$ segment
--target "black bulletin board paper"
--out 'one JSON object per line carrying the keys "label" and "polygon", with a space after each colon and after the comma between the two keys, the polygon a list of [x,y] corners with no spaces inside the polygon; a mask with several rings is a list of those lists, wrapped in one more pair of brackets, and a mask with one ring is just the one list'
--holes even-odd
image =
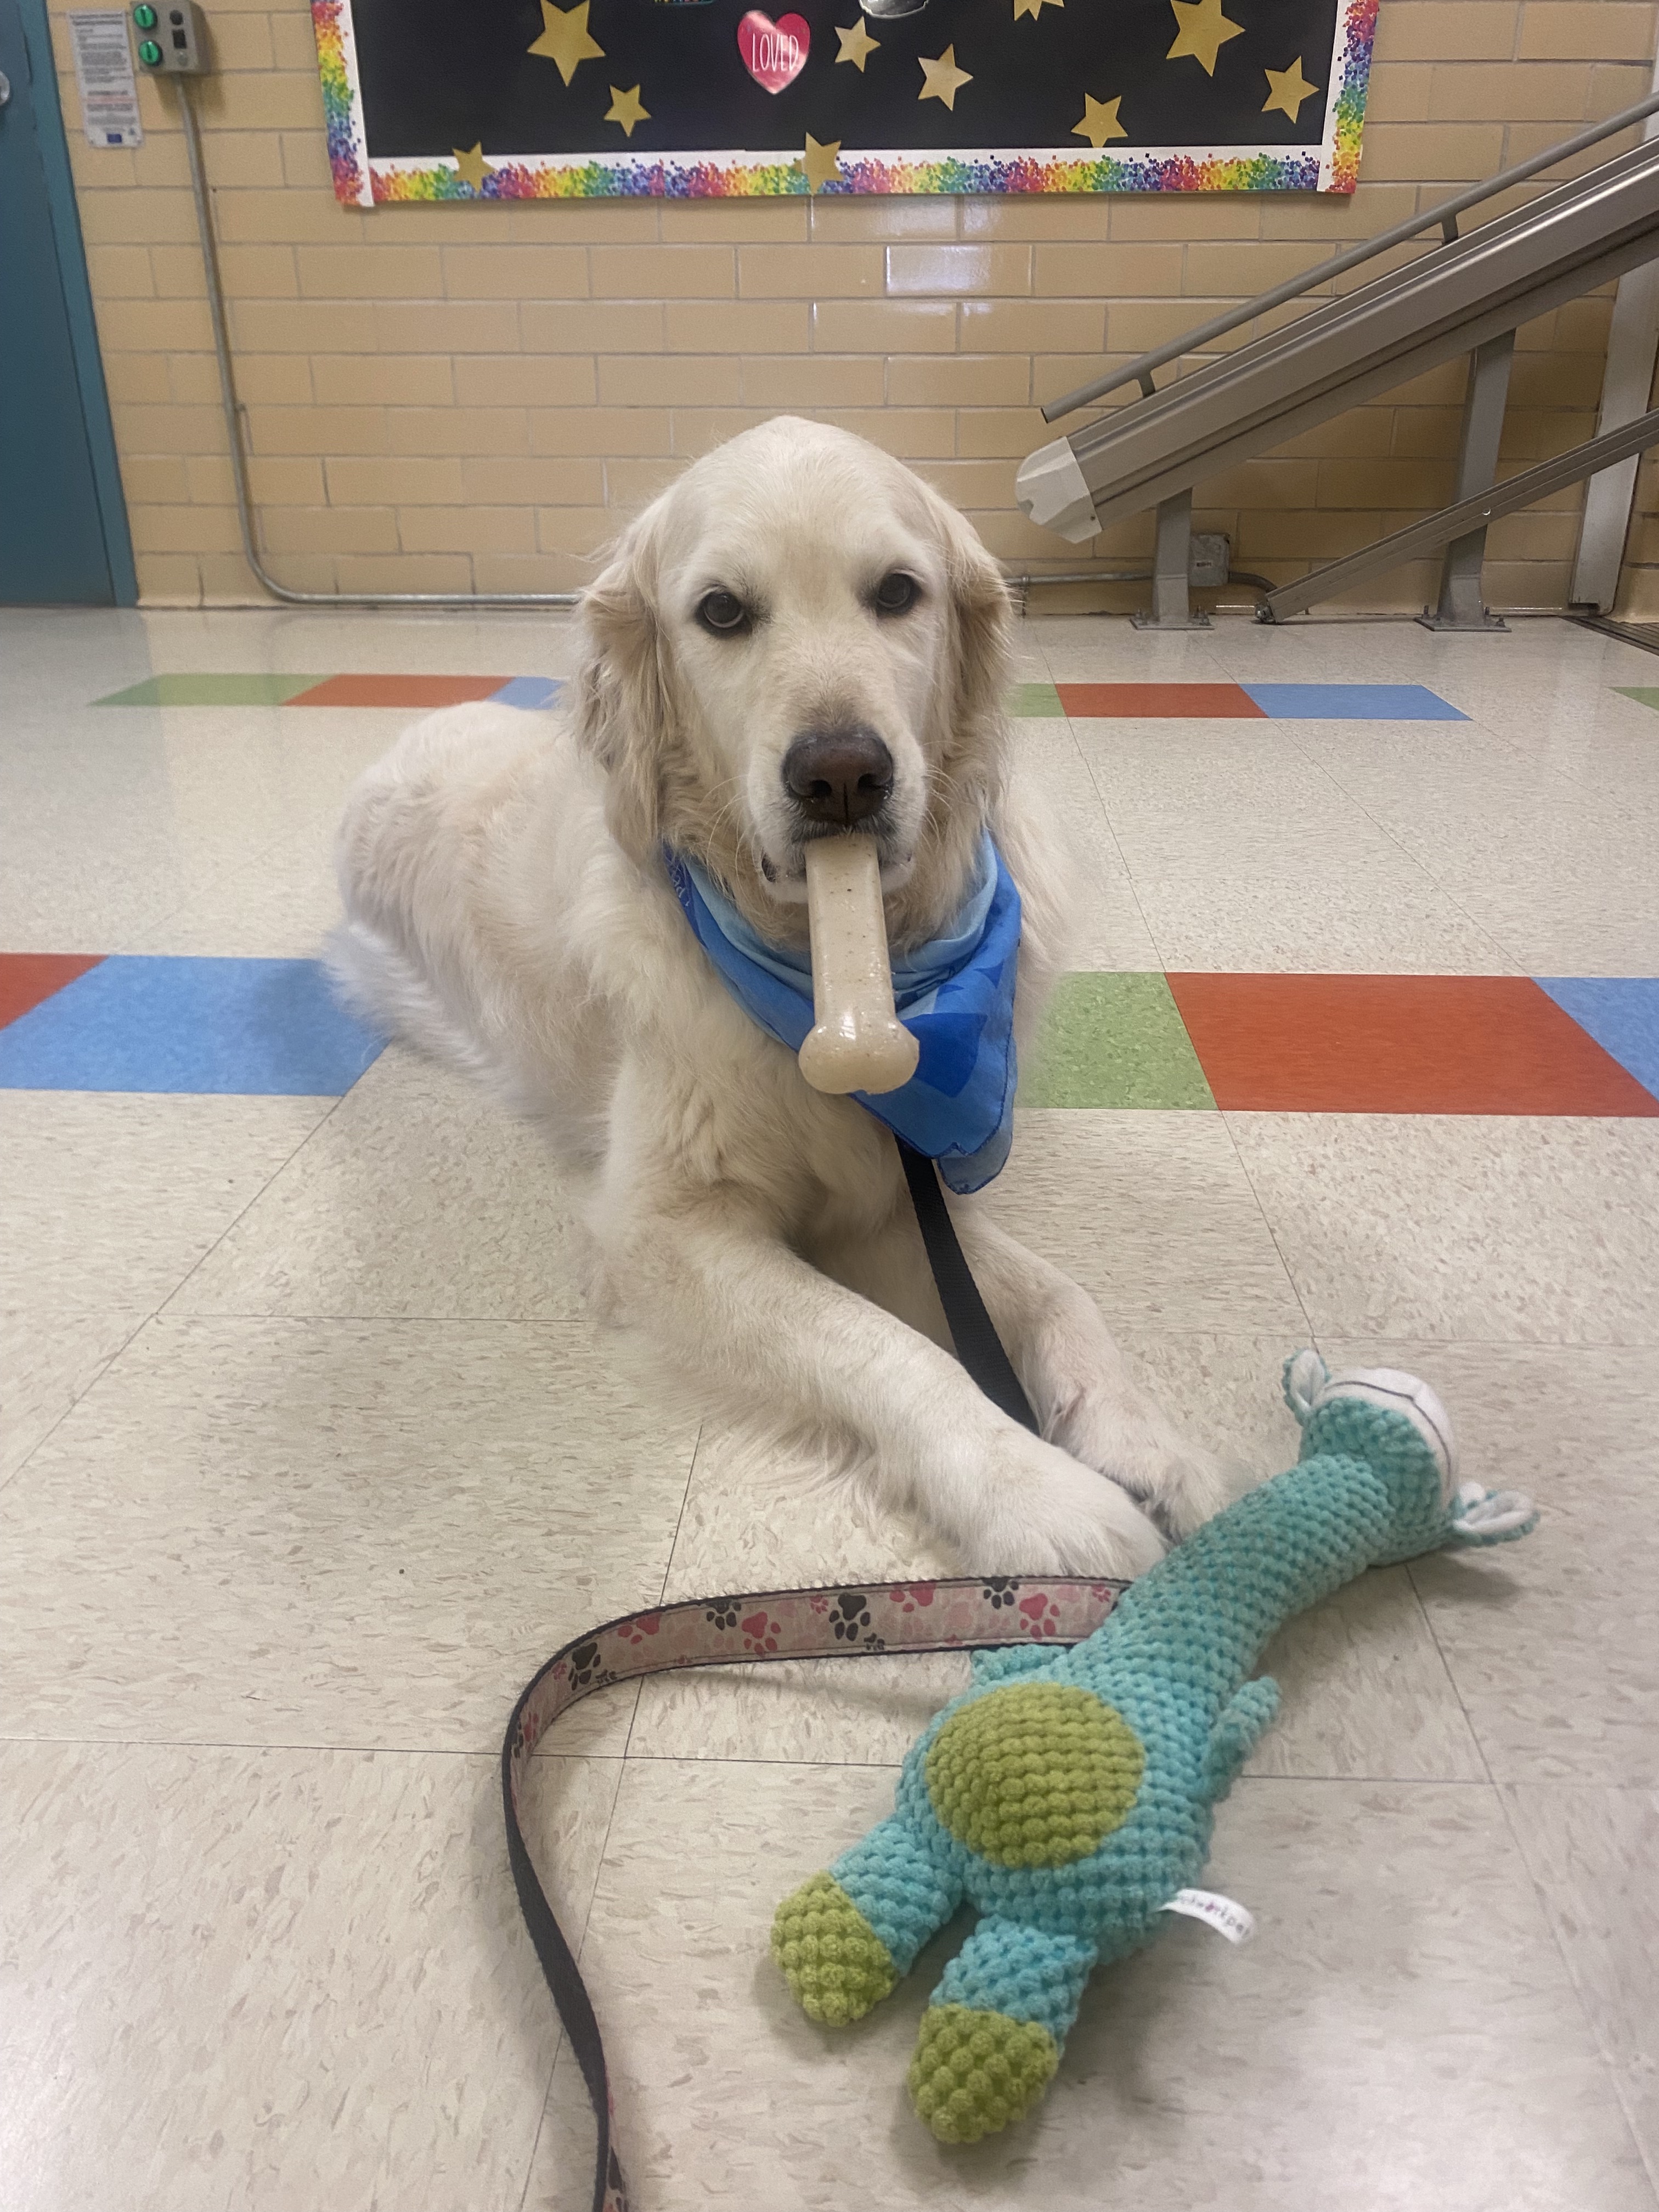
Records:
{"label": "black bulletin board paper", "polygon": [[1352,191],[1355,181],[1376,0],[927,0],[902,15],[878,12],[896,0],[790,0],[774,15],[741,0],[313,0],[336,190],[348,202],[626,196],[719,197],[823,192],[1088,192],[1134,191]]}

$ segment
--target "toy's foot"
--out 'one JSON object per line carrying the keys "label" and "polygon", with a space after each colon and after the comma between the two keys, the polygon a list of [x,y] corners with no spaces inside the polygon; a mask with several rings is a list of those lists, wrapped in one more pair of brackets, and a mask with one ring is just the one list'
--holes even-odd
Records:
{"label": "toy's foot", "polygon": [[838,1882],[828,1872],[814,1875],[777,1908],[771,1936],[771,1953],[807,2015],[825,2024],[842,2025],[860,2019],[892,1990],[898,1978],[897,1968],[884,1943]]}
{"label": "toy's foot", "polygon": [[918,2114],[941,2142],[975,2142],[1018,2120],[1040,2099],[1058,2066],[1059,2047],[1054,2036],[1040,2022],[1017,2021],[1002,2013],[946,2003],[931,2005],[923,2018],[908,2076],[908,2090]]}
{"label": "toy's foot", "polygon": [[1054,2073],[1098,1951],[1091,1942],[1001,1917],[988,1908],[957,1956],[949,1962],[921,2023],[908,2084],[918,2113],[941,2141],[972,2142],[1019,2118],[1039,2100]]}
{"label": "toy's foot", "polygon": [[1401,1413],[1412,1422],[1432,1455],[1440,1478],[1442,1505],[1450,1505],[1455,1495],[1456,1444],[1449,1415],[1431,1385],[1400,1370],[1355,1368],[1332,1374],[1317,1352],[1308,1348],[1285,1362],[1283,1386],[1287,1405],[1304,1428],[1316,1413],[1340,1400],[1357,1401]]}

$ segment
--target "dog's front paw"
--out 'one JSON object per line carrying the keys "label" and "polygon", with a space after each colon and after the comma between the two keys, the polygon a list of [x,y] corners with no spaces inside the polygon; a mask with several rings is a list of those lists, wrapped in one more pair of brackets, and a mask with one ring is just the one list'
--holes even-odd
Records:
{"label": "dog's front paw", "polygon": [[1080,1388],[1054,1411],[1045,1429],[1054,1443],[1075,1460],[1097,1471],[1153,1513],[1173,1537],[1183,1539],[1231,1502],[1254,1479],[1242,1468],[1228,1468],[1216,1455],[1182,1437],[1151,1400],[1137,1390],[1128,1396],[1103,1386]]}
{"label": "dog's front paw", "polygon": [[964,1546],[971,1565],[981,1571],[1092,1575],[1106,1579],[1133,1579],[1157,1563],[1166,1548],[1158,1528],[1121,1487],[1036,1437],[1022,1439],[991,1487],[988,1519]]}

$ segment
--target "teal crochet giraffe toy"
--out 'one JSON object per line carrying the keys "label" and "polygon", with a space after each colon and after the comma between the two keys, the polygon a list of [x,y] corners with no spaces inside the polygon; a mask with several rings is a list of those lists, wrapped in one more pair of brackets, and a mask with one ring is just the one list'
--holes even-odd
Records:
{"label": "teal crochet giraffe toy", "polygon": [[1332,1375],[1311,1350],[1285,1362],[1285,1395],[1304,1430],[1297,1466],[1241,1498],[1132,1586],[1095,1634],[1057,1656],[1042,1647],[976,1654],[973,1685],[939,1715],[905,1759],[893,1814],[781,1904],[773,1925],[772,1953],[807,2014],[830,2024],[857,2020],[893,1989],[925,1943],[966,1903],[981,1916],[929,2001],[908,2078],[916,2110],[941,2140],[974,2141],[1028,2112],[1053,2075],[1091,1971],[1152,1941],[1173,1899],[1200,1875],[1208,1854],[1214,1811],[1279,1705],[1272,1679],[1248,1679],[1261,1648],[1282,1623],[1372,1565],[1397,1562],[1447,1546],[1486,1546],[1524,1536],[1537,1519],[1527,1498],[1455,1484],[1454,1439],[1445,1411],[1426,1383],[1389,1370]]}

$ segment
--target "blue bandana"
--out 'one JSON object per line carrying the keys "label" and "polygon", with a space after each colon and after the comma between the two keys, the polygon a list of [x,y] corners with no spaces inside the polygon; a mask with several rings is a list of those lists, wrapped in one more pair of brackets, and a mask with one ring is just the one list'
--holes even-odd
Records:
{"label": "blue bandana", "polygon": [[[974,886],[950,930],[892,965],[896,1006],[921,1047],[917,1072],[902,1088],[883,1095],[852,1094],[864,1108],[917,1151],[936,1160],[947,1186],[963,1194],[981,1188],[1000,1172],[1009,1154],[1017,1073],[1012,1016],[1021,920],[1020,896],[988,832],[983,838]],[[758,935],[696,861],[665,849],[666,869],[694,933],[746,1013],[796,1052],[814,1024],[810,955],[775,945]]]}

